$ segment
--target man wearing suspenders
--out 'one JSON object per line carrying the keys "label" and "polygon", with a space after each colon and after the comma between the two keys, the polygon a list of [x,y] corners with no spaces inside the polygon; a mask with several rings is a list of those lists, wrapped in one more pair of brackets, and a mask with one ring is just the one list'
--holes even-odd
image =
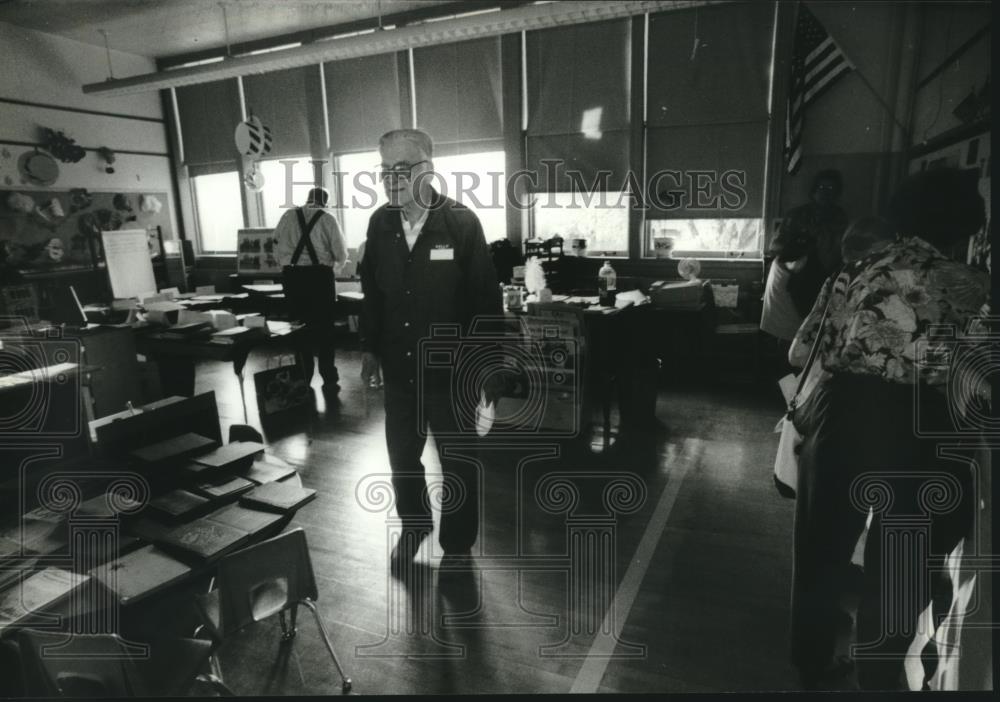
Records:
{"label": "man wearing suspenders", "polygon": [[298,350],[307,381],[311,380],[314,367],[313,355],[317,356],[324,394],[336,393],[339,388],[339,374],[335,364],[335,345],[333,307],[335,300],[333,275],[343,267],[347,259],[347,251],[337,220],[325,209],[329,195],[323,188],[312,188],[305,206],[285,211],[275,229],[277,259],[284,268],[284,286],[290,317],[304,321],[307,327],[301,335]]}

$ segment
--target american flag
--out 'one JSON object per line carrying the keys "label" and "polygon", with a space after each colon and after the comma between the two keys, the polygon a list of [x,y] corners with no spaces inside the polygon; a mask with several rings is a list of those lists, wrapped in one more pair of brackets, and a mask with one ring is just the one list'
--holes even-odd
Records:
{"label": "american flag", "polygon": [[786,111],[785,155],[788,173],[795,173],[801,162],[801,142],[805,107],[843,74],[855,67],[806,6],[800,4],[798,15],[792,63],[791,80]]}

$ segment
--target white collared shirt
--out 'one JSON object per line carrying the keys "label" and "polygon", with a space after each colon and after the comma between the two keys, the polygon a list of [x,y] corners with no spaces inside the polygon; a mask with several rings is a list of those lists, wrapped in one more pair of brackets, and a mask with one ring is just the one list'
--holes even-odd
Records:
{"label": "white collared shirt", "polygon": [[403,231],[407,245],[411,251],[427,219],[428,214],[428,210],[424,210],[420,218],[415,224],[411,226],[405,214],[401,209],[400,214],[402,222]]}

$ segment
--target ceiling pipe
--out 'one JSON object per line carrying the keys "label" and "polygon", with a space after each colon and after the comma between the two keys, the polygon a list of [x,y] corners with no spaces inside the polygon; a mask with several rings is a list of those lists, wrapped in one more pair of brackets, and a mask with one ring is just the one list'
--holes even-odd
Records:
{"label": "ceiling pipe", "polygon": [[254,55],[241,56],[195,66],[174,68],[153,73],[83,85],[85,94],[118,96],[204,83],[241,76],[264,73],[326,62],[394,52],[425,46],[588,22],[607,20],[663,10],[680,9],[722,2],[727,0],[596,0],[550,2],[408,26],[337,39],[321,40],[302,46]]}

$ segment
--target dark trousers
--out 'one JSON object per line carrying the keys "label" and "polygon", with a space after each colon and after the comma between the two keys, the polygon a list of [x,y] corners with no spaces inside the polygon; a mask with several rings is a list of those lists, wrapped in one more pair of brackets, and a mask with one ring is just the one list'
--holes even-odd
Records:
{"label": "dark trousers", "polygon": [[339,373],[335,363],[335,327],[332,321],[325,322],[307,322],[305,328],[298,332],[295,343],[295,348],[298,359],[303,368],[307,384],[311,381],[314,369],[317,365],[325,386],[333,386],[339,383]]}
{"label": "dark trousers", "polygon": [[[862,689],[898,689],[903,671],[903,657],[915,635],[918,616],[934,598],[936,616],[946,613],[951,600],[944,573],[933,574],[929,558],[946,556],[970,529],[973,511],[973,489],[969,465],[935,457],[937,441],[914,436],[914,388],[851,376],[836,376],[817,391],[821,409],[801,448],[795,520],[791,631],[792,660],[809,686],[832,661],[839,622],[845,617],[840,604],[850,585],[852,555],[872,506],[874,514],[866,542],[863,581],[857,618],[856,668]],[[940,422],[946,421],[945,401],[928,390],[919,394],[924,415],[937,415]]]}
{"label": "dark trousers", "polygon": [[[476,439],[476,435],[458,437],[452,399],[446,392],[424,393],[419,397],[417,392],[385,379],[386,437],[396,499],[396,511],[405,529],[425,529],[429,531],[432,527],[430,500],[421,457],[426,441],[427,428],[434,436],[441,462],[443,481],[439,543],[446,552],[468,551],[478,538],[479,492],[478,465],[468,460],[447,457],[445,449],[449,444],[459,443],[466,447]],[[472,453],[463,449],[463,456]]]}

